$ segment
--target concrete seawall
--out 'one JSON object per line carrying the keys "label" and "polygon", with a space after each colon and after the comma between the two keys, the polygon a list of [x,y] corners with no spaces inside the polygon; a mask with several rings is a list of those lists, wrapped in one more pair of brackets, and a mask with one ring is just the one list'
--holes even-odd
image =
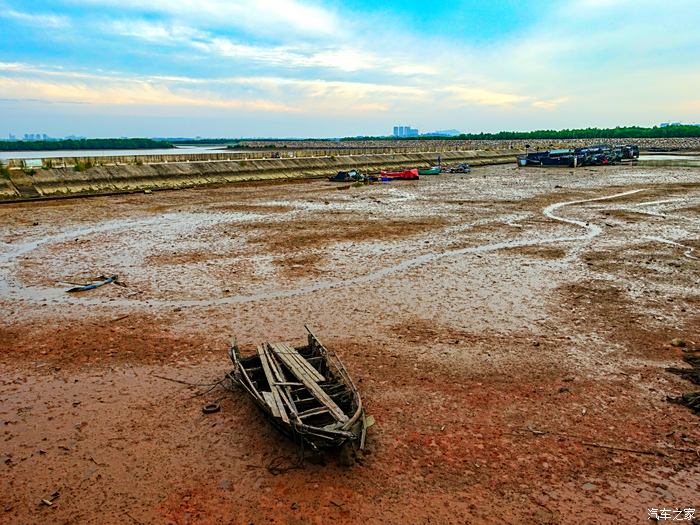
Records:
{"label": "concrete seawall", "polygon": [[[78,172],[75,167],[11,168],[0,177],[0,202],[133,192],[137,191],[175,189],[217,184],[252,181],[267,181],[326,177],[340,170],[356,169],[368,173],[406,167],[425,167],[435,164],[438,153],[400,153],[394,152],[389,154],[363,154],[267,159],[229,160],[208,159],[204,161],[149,163],[109,164],[93,166]],[[443,164],[467,162],[474,166],[515,162],[517,152],[511,151],[440,151]]]}

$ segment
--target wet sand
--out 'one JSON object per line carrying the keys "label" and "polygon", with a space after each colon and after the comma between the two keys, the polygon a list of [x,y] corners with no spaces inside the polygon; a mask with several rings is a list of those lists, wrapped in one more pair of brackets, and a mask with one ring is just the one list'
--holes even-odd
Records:
{"label": "wet sand", "polygon": [[[0,523],[182,523],[612,523],[645,521],[648,508],[700,508],[700,433],[696,414],[667,400],[695,387],[664,369],[681,365],[684,351],[669,344],[674,337],[700,343],[700,170],[628,167],[549,170],[489,166],[465,175],[426,176],[421,181],[352,187],[319,181],[249,185],[0,206],[0,419],[3,429]],[[376,420],[362,463],[349,470],[333,459],[278,473],[268,466],[294,466],[297,451],[264,420],[243,393],[179,384],[156,376],[209,385],[231,369],[225,351],[233,334],[246,349],[263,340],[303,341],[305,322],[342,357]],[[66,294],[61,282],[82,282],[101,275],[117,274],[126,286],[109,285],[81,294]],[[222,411],[204,416],[201,406],[219,400]],[[59,492],[51,507],[40,501]]]}

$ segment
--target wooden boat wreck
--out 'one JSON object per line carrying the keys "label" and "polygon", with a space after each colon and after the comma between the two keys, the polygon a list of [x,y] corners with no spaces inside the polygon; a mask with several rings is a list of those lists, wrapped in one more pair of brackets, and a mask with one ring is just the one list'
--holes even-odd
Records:
{"label": "wooden boat wreck", "polygon": [[255,354],[243,358],[234,339],[230,352],[230,356],[235,366],[233,377],[250,395],[259,408],[266,414],[276,427],[301,446],[308,447],[317,452],[327,449],[338,449],[348,446],[357,449],[364,448],[367,428],[374,422],[371,416],[365,416],[359,393],[342,363],[334,353],[327,350],[307,326],[308,344],[296,348],[286,343],[265,343],[258,346]]}

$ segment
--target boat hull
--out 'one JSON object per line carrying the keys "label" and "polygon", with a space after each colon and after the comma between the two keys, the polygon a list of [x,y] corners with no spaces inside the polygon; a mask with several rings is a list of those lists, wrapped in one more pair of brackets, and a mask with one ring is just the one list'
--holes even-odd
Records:
{"label": "boat hull", "polygon": [[380,177],[389,179],[394,180],[419,180],[419,173],[417,169],[412,169],[410,170],[405,170],[397,172],[383,171],[380,172]]}
{"label": "boat hull", "polygon": [[[301,447],[317,451],[342,448],[348,446],[354,449],[363,449],[367,429],[372,419],[365,416],[361,398],[346,369],[334,353],[327,350],[308,328],[308,344],[294,348],[282,343],[266,343],[258,348],[258,354],[242,357],[235,342],[228,353],[235,367],[231,376],[247,392],[258,407],[271,421],[275,427]],[[271,370],[278,374],[277,378],[285,381],[269,381]],[[324,380],[315,383],[307,383],[313,375]],[[308,388],[298,383],[295,372],[303,379]],[[329,399],[326,406],[318,399]],[[278,400],[276,404],[269,401],[272,396]],[[334,415],[328,412],[328,407],[335,411]],[[283,360],[275,363],[276,356]],[[287,363],[290,355],[296,356]]]}

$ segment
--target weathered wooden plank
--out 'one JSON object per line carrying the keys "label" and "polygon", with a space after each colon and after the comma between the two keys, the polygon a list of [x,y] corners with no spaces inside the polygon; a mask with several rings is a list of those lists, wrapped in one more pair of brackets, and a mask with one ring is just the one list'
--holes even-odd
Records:
{"label": "weathered wooden plank", "polygon": [[[315,364],[313,363],[318,363],[324,360],[324,358],[319,356],[319,357],[304,358],[307,362],[313,366]],[[255,373],[261,371],[262,371],[262,367],[252,367],[248,369],[249,373]]]}
{"label": "weathered wooden plank", "polygon": [[[285,404],[289,411],[289,412],[296,421],[300,423],[301,421],[297,414],[297,409],[290,394],[291,386],[301,386],[302,383],[288,382],[274,354],[269,350],[269,344],[266,344],[261,347],[267,361],[267,362],[273,374],[278,381],[274,383],[276,387],[279,387],[278,392],[278,396],[284,404],[281,408],[284,409]],[[281,411],[286,415],[286,410]]]}
{"label": "weathered wooden plank", "polygon": [[282,370],[274,355],[270,352],[269,347],[269,343],[265,343],[258,351],[264,352],[266,359],[271,370],[275,378],[275,382],[285,382],[286,379]]}
{"label": "weathered wooden plank", "polygon": [[262,367],[267,380],[270,387],[275,383],[276,377],[274,376],[267,357],[264,346],[257,346],[257,352],[260,358],[261,364]]}
{"label": "weathered wooden plank", "polygon": [[273,400],[276,405],[279,416],[283,422],[288,423],[290,422],[285,407],[281,398],[280,393],[278,388],[273,386],[272,390],[272,394]]}
{"label": "weathered wooden plank", "polygon": [[284,348],[277,345],[270,345],[272,352],[285,364],[292,374],[304,384],[309,391],[321,404],[326,406],[337,421],[344,423],[349,419],[342,410],[323,390],[318,384],[316,380],[308,373],[307,369],[298,363]]}
{"label": "weathered wooden plank", "polygon": [[304,357],[300,355],[296,349],[286,343],[275,343],[278,352],[284,352],[296,361],[300,366],[304,368],[307,372],[317,383],[326,381],[326,379],[318,370],[308,363]]}
{"label": "weathered wooden plank", "polygon": [[325,413],[328,413],[329,411],[328,407],[324,406],[320,407],[318,407],[299,413],[299,418],[302,419]]}
{"label": "weathered wooden plank", "polygon": [[268,359],[268,355],[264,346],[258,346],[257,351],[260,358],[261,364],[270,387],[270,392],[263,392],[266,402],[270,407],[275,417],[280,417],[284,422],[289,423],[289,419],[286,410],[278,392],[278,388],[275,383],[277,378],[273,372]]}
{"label": "weathered wooden plank", "polygon": [[263,391],[261,393],[266,403],[269,407],[274,417],[280,417],[279,409],[275,400],[272,393],[273,392]]}

